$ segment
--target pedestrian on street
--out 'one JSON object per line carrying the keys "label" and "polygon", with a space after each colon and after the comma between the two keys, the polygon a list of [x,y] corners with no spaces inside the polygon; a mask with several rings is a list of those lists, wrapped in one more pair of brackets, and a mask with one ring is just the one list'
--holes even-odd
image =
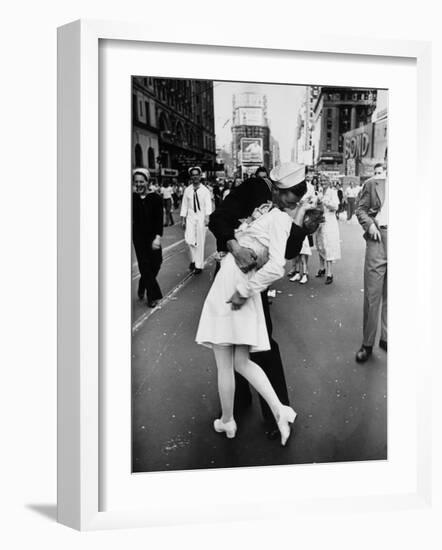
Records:
{"label": "pedestrian on street", "polygon": [[325,178],[322,185],[323,189],[323,193],[321,201],[324,207],[324,221],[319,227],[316,233],[316,247],[318,251],[320,265],[316,277],[322,277],[326,275],[325,285],[333,283],[332,263],[340,259],[341,255],[339,226],[336,217],[336,212],[339,206],[339,201],[336,189],[331,184],[329,180]]}
{"label": "pedestrian on street", "polygon": [[344,211],[344,196],[341,183],[338,183],[336,187],[339,202],[339,206],[337,211],[336,212],[336,216],[339,221],[339,219],[340,213]]}
{"label": "pedestrian on street", "polygon": [[214,182],[212,189],[215,208],[217,208],[219,205],[222,199],[222,191],[221,187],[217,181]]}
{"label": "pedestrian on street", "polygon": [[308,281],[308,259],[311,255],[311,250],[309,242],[308,235],[304,240],[302,246],[299,256],[293,260],[293,267],[290,273],[290,282],[298,282],[301,284],[306,284]]}
{"label": "pedestrian on street", "polygon": [[[248,247],[244,247],[235,239],[235,231],[240,225],[242,220],[251,215],[256,208],[272,200],[274,184],[270,179],[253,177],[234,189],[226,196],[221,204],[210,217],[209,228],[217,239],[217,249],[222,256],[229,252],[240,270],[246,273],[257,267],[257,254]],[[279,347],[277,343],[272,337],[272,325],[266,287],[261,293],[261,299],[270,349],[266,351],[251,353],[251,360],[263,369],[280,402],[285,405],[289,405],[289,399]],[[303,222],[291,224],[285,252],[285,259],[292,259],[299,254],[305,236],[315,231],[322,218],[316,211],[312,211],[310,217],[306,214]],[[298,195],[292,189],[302,181],[299,176],[305,173],[305,168],[288,162],[273,170],[270,176],[274,180],[286,186],[292,200],[291,207],[295,206],[304,192],[300,192],[300,187],[296,188]],[[237,413],[251,404],[252,398],[248,381],[235,371],[234,411]],[[274,415],[265,400],[261,398],[260,401],[269,439],[276,439],[280,434]]]}
{"label": "pedestrian on street", "polygon": [[379,316],[379,310],[382,303],[381,316],[381,328],[379,346],[387,352],[387,292],[388,256],[387,252],[388,244],[388,182],[383,165],[379,163],[375,165],[375,176],[366,181],[358,201],[356,213],[359,222],[364,230],[364,237],[366,241],[366,249],[364,269],[364,296],[363,319],[363,344],[356,354],[356,362],[365,362],[371,355],[377,331]]}
{"label": "pedestrian on street", "polygon": [[138,289],[138,298],[142,301],[147,294],[147,303],[149,307],[155,308],[162,296],[161,290],[156,278],[159,272],[162,262],[161,237],[163,233],[163,209],[161,197],[155,192],[154,186],[149,183],[150,175],[149,170],[142,168],[133,169],[132,194],[132,237],[140,274]]}
{"label": "pedestrian on street", "polygon": [[176,208],[179,208],[181,204],[185,186],[184,185],[182,182],[178,182],[176,186],[177,204]]}
{"label": "pedestrian on street", "polygon": [[[311,255],[312,235],[307,235],[303,241],[301,250],[298,256],[292,261],[292,268],[287,275],[292,282],[298,282],[305,285],[308,281],[308,259]],[[300,202],[304,202],[313,200],[317,201],[316,197],[317,197],[315,189],[311,182],[306,180],[306,186],[307,190],[306,193]]]}
{"label": "pedestrian on street", "polygon": [[161,195],[163,199],[164,208],[165,212],[165,219],[164,226],[166,227],[170,225],[174,225],[174,221],[172,213],[173,201],[173,187],[166,181],[161,188]]}
{"label": "pedestrian on street", "polygon": [[230,192],[233,185],[233,182],[229,181],[226,181],[225,184],[222,194],[222,201],[225,199]]}
{"label": "pedestrian on street", "polygon": [[266,170],[265,166],[259,166],[255,172],[255,177],[268,178],[269,176],[267,169]]}
{"label": "pedestrian on street", "polygon": [[180,215],[182,219],[182,225],[185,231],[184,238],[189,247],[191,261],[189,267],[196,275],[201,274],[204,264],[204,251],[207,228],[209,221],[209,217],[212,211],[212,203],[210,191],[201,182],[201,177],[202,173],[201,168],[196,166],[189,169],[190,180],[190,184],[184,191]]}
{"label": "pedestrian on street", "polygon": [[345,191],[345,198],[347,206],[347,221],[350,221],[355,211],[356,198],[357,198],[360,188],[355,186],[354,182],[350,182]]}
{"label": "pedestrian on street", "polygon": [[172,195],[173,209],[177,209],[179,207],[179,203],[178,188],[178,183],[176,179],[173,179],[172,182]]}

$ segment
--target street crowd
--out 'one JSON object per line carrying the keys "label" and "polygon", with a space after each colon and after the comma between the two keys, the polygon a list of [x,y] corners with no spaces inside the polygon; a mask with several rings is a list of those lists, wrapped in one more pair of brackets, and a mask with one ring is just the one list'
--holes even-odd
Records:
{"label": "street crowd", "polygon": [[320,267],[315,277],[322,278],[327,286],[333,283],[333,264],[341,258],[339,219],[344,213],[349,223],[354,214],[362,227],[366,246],[364,270],[364,292],[362,345],[355,355],[356,362],[365,363],[372,354],[381,309],[380,347],[387,352],[387,269],[388,183],[384,165],[376,164],[373,176],[361,186],[351,183],[344,189],[341,183],[321,174],[309,174],[303,164],[285,163],[274,167],[269,174],[263,166],[252,177],[210,184],[204,181],[201,167],[190,167],[188,186],[177,182],[161,185],[151,180],[148,169],[138,168],[133,169],[133,242],[140,273],[138,298],[154,309],[163,297],[157,279],[162,261],[161,239],[164,227],[174,224],[173,211],[178,209],[190,258],[189,269],[197,276],[204,270],[204,248],[207,229],[215,235],[217,248],[217,272],[203,305],[195,342],[212,349],[216,363],[220,413],[213,423],[214,430],[234,439],[237,429],[235,413],[251,403],[250,385],[259,393],[268,437],[286,444],[297,414],[291,406],[279,348],[272,336],[272,323],[269,307],[268,288],[285,274],[287,261],[289,265],[288,275],[291,281],[305,284],[309,279],[308,262],[314,248],[318,254]]}

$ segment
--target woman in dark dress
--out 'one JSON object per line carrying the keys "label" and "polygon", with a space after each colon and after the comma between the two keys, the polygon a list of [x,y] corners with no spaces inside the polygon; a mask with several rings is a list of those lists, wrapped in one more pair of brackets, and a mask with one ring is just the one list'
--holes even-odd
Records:
{"label": "woman in dark dress", "polygon": [[138,296],[141,301],[147,295],[147,305],[155,308],[162,296],[161,290],[156,278],[159,272],[162,262],[161,237],[163,233],[163,207],[161,197],[155,192],[153,187],[149,182],[150,175],[148,170],[143,168],[137,168],[133,170],[132,189],[132,236],[140,274],[138,290]]}

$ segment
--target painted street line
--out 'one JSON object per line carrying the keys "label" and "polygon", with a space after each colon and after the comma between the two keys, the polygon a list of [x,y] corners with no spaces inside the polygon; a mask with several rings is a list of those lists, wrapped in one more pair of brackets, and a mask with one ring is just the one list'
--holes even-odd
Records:
{"label": "painted street line", "polygon": [[[133,281],[137,280],[140,276],[140,275],[137,262],[135,262],[132,266],[133,273],[132,276],[132,281]],[[178,241],[167,247],[163,249],[163,254],[167,253],[168,252],[179,245],[185,242],[183,238],[182,240]],[[174,254],[167,254],[167,255],[163,257],[163,259],[162,264],[163,264],[168,261],[168,260],[174,256]]]}
{"label": "painted street line", "polygon": [[[190,272],[159,302],[159,304],[154,308],[148,309],[145,313],[140,316],[133,324],[132,329],[132,334],[138,331],[152,314],[164,306],[185,286],[192,277],[194,273]],[[205,261],[204,268],[208,267],[208,266],[214,258],[216,253],[216,252],[210,255]]]}

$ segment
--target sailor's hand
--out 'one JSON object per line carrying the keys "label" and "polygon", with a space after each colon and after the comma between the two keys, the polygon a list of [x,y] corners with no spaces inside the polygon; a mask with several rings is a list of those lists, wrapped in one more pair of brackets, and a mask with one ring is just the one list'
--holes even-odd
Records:
{"label": "sailor's hand", "polygon": [[161,238],[158,234],[155,239],[152,242],[152,248],[153,250],[157,250],[161,248]]}
{"label": "sailor's hand", "polygon": [[255,268],[256,266],[257,255],[252,249],[240,246],[236,240],[230,240],[227,244],[229,250],[234,257],[236,263],[241,270],[245,273]]}

